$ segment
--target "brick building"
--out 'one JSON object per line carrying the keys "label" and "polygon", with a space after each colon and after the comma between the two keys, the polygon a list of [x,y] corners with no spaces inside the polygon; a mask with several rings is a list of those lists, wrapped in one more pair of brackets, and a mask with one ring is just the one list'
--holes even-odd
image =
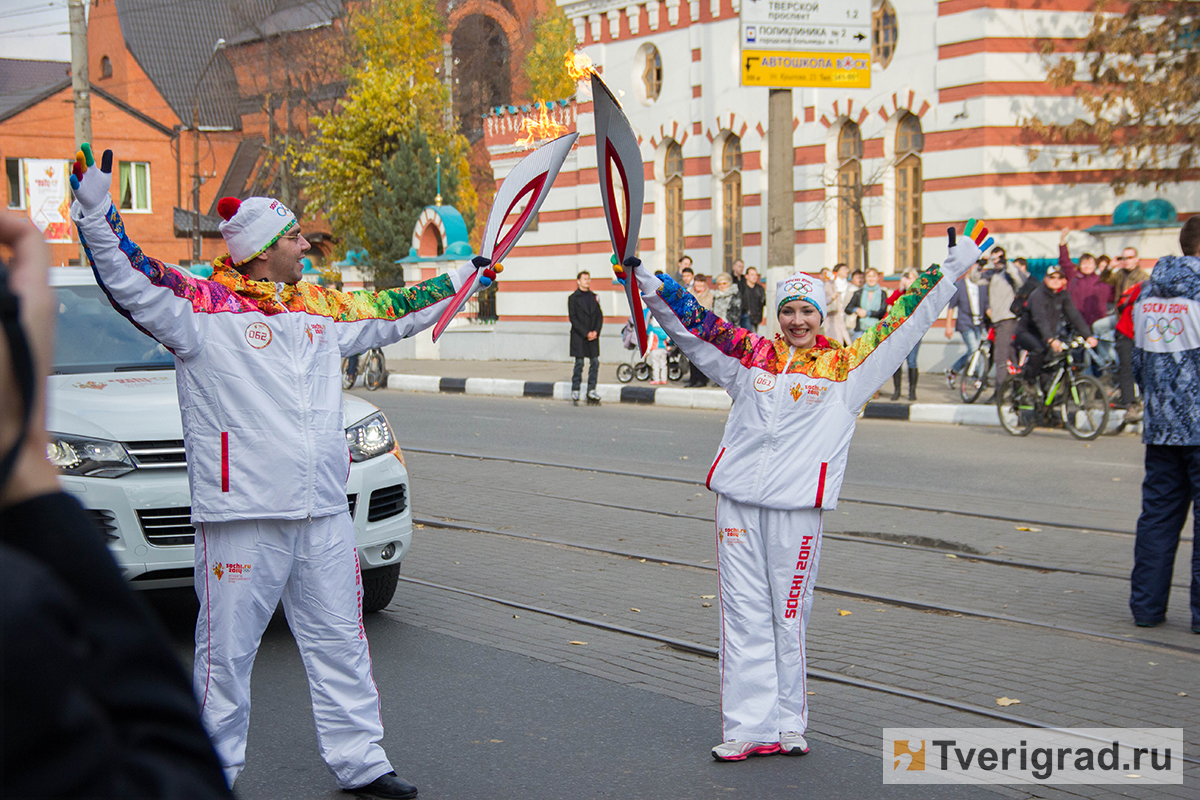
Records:
{"label": "brick building", "polygon": [[[1133,187],[1119,199],[1108,185],[1113,164],[1072,165],[1068,147],[1043,148],[1032,161],[1031,148],[1041,146],[1022,121],[1035,113],[1065,122],[1079,112],[1068,92],[1047,85],[1036,42],[1045,36],[1064,46],[1087,33],[1094,3],[1083,0],[874,0],[871,89],[793,89],[793,164],[767,166],[768,89],[740,86],[739,0],[560,0],[582,47],[620,97],[642,147],[646,190],[639,256],[653,267],[673,269],[680,253],[694,257],[696,272],[720,273],[738,258],[757,268],[767,267],[766,192],[771,175],[790,168],[794,195],[794,264],[812,273],[840,261],[896,274],[909,265],[923,268],[944,257],[946,228],[972,217],[984,219],[1011,256],[1054,256],[1060,228],[1090,229],[1091,240],[1079,234],[1073,248],[1112,253],[1129,243],[1140,247],[1145,263],[1175,250],[1179,221],[1161,220],[1143,226],[1111,225],[1119,202],[1132,199],[1150,210],[1154,197],[1164,195],[1184,217],[1200,210],[1200,186],[1195,182],[1178,183],[1160,191]],[[611,251],[598,190],[590,93],[582,89],[577,99],[551,114],[582,135],[541,211],[538,230],[528,232],[511,255],[497,299],[498,333],[510,325],[528,333],[530,359],[566,351],[565,302],[580,268],[604,276]],[[484,127],[495,178],[501,180],[527,149],[515,143],[523,122],[538,111],[511,105],[493,110]],[[605,281],[593,281],[608,319],[617,323],[628,313],[623,295]],[[861,191],[868,248],[854,247],[862,225],[843,198],[849,186]],[[921,360],[937,361],[940,348],[931,341]]]}
{"label": "brick building", "polygon": [[[93,138],[97,146],[115,151],[114,194],[133,238],[154,256],[173,263],[191,263],[196,205],[193,201],[194,176],[198,175],[202,263],[224,252],[214,205],[220,197],[270,194],[297,204],[285,148],[291,138],[305,134],[308,118],[319,105],[332,103],[345,89],[341,74],[315,57],[324,51],[315,43],[335,29],[344,10],[341,0],[245,0],[241,2],[164,3],[159,0],[90,0],[88,28]],[[28,168],[50,169],[49,160],[69,161],[74,150],[73,111],[68,63],[0,60],[0,155],[6,169],[3,200],[7,208],[33,213],[26,203]],[[318,261],[330,251],[329,228],[320,219],[306,219],[306,230]],[[70,241],[51,244],[56,263],[77,262],[78,246]]]}

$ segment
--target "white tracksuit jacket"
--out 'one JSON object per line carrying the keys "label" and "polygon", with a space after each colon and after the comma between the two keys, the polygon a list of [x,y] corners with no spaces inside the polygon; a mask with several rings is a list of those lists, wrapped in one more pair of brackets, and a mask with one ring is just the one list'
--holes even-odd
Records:
{"label": "white tracksuit jacket", "polygon": [[980,250],[966,237],[950,253],[941,270],[929,269],[896,303],[887,317],[846,348],[819,337],[815,347],[800,353],[780,339],[772,340],[729,325],[701,307],[689,293],[668,277],[661,281],[639,266],[638,277],[648,309],[692,362],[734,398],[721,444],[705,483],[717,494],[716,531],[721,622],[720,675],[724,740],[759,742],[768,753],[783,732],[805,733],[808,719],[805,640],[820,555],[822,509],[835,509],[859,410],[907,356],[953,296],[956,280],[977,260]]}
{"label": "white tracksuit jacket", "polygon": [[463,281],[455,272],[409,287],[374,293],[343,293],[304,282],[288,285],[248,280],[219,259],[212,280],[200,280],[148,257],[126,236],[122,220],[110,200],[103,209],[85,213],[77,200],[71,210],[98,280],[115,307],[174,354],[194,522],[215,522],[248,519],[306,519],[348,511],[345,489],[350,463],[344,428],[340,369],[342,358],[413,335],[434,323]]}
{"label": "white tracksuit jacket", "polygon": [[662,282],[642,266],[638,271],[639,285],[658,289],[645,294],[645,303],[661,326],[691,361],[727,391],[733,400],[723,438],[705,483],[713,491],[743,503],[774,509],[836,508],[850,444],[860,409],[901,364],[954,295],[956,281],[976,260],[980,251],[968,237],[961,238],[939,270],[927,270],[895,304],[886,318],[846,348],[819,337],[816,347],[799,354],[779,337],[773,340],[730,325],[703,309],[688,292],[668,277]]}

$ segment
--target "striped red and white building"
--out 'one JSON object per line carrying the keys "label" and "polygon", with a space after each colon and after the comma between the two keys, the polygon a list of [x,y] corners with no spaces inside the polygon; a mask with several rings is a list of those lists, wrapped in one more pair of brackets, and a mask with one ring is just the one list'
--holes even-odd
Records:
{"label": "striped red and white building", "polygon": [[[655,267],[673,271],[679,254],[692,256],[697,273],[725,272],[736,257],[761,270],[766,264],[766,197],[770,175],[791,168],[794,188],[795,265],[811,273],[842,260],[861,267],[864,259],[853,247],[857,216],[839,198],[839,186],[861,185],[871,264],[889,276],[910,265],[923,268],[944,257],[946,228],[972,217],[984,219],[1011,256],[1055,257],[1059,229],[1107,225],[1119,201],[1165,196],[1184,218],[1200,208],[1196,182],[1178,184],[1160,192],[1134,188],[1119,199],[1108,186],[1111,163],[1072,164],[1070,146],[1043,146],[1023,121],[1033,115],[1067,122],[1078,111],[1068,92],[1048,86],[1037,45],[1042,38],[1067,48],[1089,29],[1093,3],[1084,0],[875,0],[872,88],[793,90],[793,165],[767,164],[768,89],[740,86],[738,0],[560,0],[582,47],[622,102],[641,144],[646,188],[639,257]],[[628,314],[624,296],[608,283],[610,247],[597,184],[590,91],[584,82],[574,102],[554,104],[550,116],[582,134],[537,220],[510,256],[497,300],[497,333],[511,332],[513,347],[497,345],[493,355],[510,358],[566,358],[566,299],[579,269],[590,269],[613,335]],[[517,144],[523,122],[539,110],[508,107],[486,119],[485,137],[498,183],[528,149]],[[1173,227],[1073,238],[1073,251],[1113,252],[1133,243],[1148,261],[1177,249]],[[620,357],[619,345],[605,335],[606,358]]]}

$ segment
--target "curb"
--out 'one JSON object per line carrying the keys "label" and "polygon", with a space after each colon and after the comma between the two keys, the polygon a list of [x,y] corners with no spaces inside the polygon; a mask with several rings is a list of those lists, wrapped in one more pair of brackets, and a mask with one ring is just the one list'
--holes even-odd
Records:
{"label": "curb", "polygon": [[[529,397],[568,401],[570,394],[570,382],[541,382],[486,378],[454,378],[433,376],[390,374],[386,387],[402,391],[434,393],[444,392],[480,396]],[[728,410],[731,406],[731,398],[721,390],[614,384],[598,384],[596,388],[602,402],[713,410]],[[966,425],[999,426],[998,414],[993,406],[955,405],[932,403],[897,403],[869,402],[864,409],[864,418]]]}

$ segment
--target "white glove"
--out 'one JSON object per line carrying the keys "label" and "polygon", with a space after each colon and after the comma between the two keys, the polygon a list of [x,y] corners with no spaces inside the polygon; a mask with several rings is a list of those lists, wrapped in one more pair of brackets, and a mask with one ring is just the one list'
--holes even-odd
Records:
{"label": "white glove", "polygon": [[456,291],[466,283],[472,280],[477,272],[479,275],[479,280],[473,291],[488,287],[496,278],[497,274],[503,267],[492,268],[490,259],[482,256],[476,256],[471,261],[466,263],[456,270],[452,278],[452,282]]}
{"label": "white glove", "polygon": [[83,143],[74,163],[70,180],[73,192],[84,213],[87,214],[107,209],[111,184],[111,177],[113,155],[111,150],[105,150],[99,165],[95,163],[89,143]]}
{"label": "white glove", "polygon": [[[948,231],[950,245],[948,255],[941,267],[941,272],[953,282],[967,273],[970,269],[979,259],[983,251],[966,229],[960,238],[951,227]],[[981,240],[986,235],[987,231],[980,222],[979,227],[983,230],[977,235]],[[992,245],[993,241],[989,236],[983,243],[985,249]],[[968,225],[975,222],[971,220]]]}

